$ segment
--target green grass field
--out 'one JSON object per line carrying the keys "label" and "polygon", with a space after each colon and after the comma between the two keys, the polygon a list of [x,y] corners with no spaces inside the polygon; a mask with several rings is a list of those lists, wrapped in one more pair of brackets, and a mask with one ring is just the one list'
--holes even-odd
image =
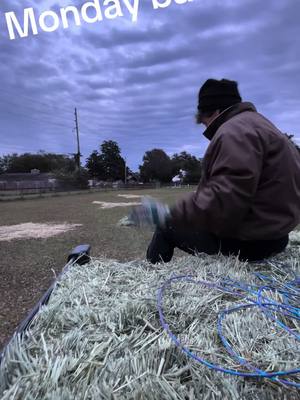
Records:
{"label": "green grass field", "polygon": [[128,213],[129,207],[121,207],[110,209],[101,209],[99,205],[92,204],[93,201],[118,202],[125,202],[138,201],[138,199],[126,199],[118,197],[118,194],[148,194],[169,204],[175,203],[177,198],[194,188],[166,188],[144,190],[104,192],[35,199],[20,201],[1,202],[0,225],[13,225],[30,222],[37,223],[61,223],[82,224],[82,226],[72,231],[46,239],[23,239],[7,241],[0,241],[0,294],[0,348],[13,332],[18,324],[51,283],[55,273],[59,273],[65,264],[69,251],[77,245],[87,243],[92,246],[91,256],[95,257],[104,256],[122,261],[144,258],[146,249],[152,235],[151,231],[145,232],[134,228],[117,226],[117,222]]}

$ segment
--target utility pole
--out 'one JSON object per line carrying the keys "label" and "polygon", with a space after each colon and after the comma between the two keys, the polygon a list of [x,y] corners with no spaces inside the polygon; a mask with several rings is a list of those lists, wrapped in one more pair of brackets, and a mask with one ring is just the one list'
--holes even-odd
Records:
{"label": "utility pole", "polygon": [[127,170],[126,159],[124,156],[125,168],[124,183],[126,186],[127,182]]}
{"label": "utility pole", "polygon": [[80,170],[81,164],[80,159],[81,155],[80,150],[79,131],[78,119],[77,108],[75,108],[75,126],[77,138],[77,155],[76,153],[75,158],[77,165],[78,170]]}

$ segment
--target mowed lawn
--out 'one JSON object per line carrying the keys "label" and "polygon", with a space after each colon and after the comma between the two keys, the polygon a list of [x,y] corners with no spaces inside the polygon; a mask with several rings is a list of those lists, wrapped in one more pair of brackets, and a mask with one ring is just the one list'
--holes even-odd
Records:
{"label": "mowed lawn", "polygon": [[192,188],[166,188],[145,190],[101,192],[92,194],[68,195],[57,197],[5,202],[0,202],[0,226],[27,223],[60,223],[83,224],[74,230],[53,237],[42,239],[20,239],[0,242],[0,349],[12,334],[20,321],[25,317],[30,309],[49,286],[55,274],[59,273],[66,262],[69,251],[77,245],[87,243],[92,246],[91,255],[95,257],[106,257],[124,261],[144,258],[147,245],[153,234],[149,231],[144,231],[129,227],[121,227],[117,226],[118,221],[128,213],[130,207],[120,207],[109,209],[101,209],[99,205],[92,204],[93,201],[116,202],[138,202],[140,199],[128,199],[117,196],[119,194],[150,195],[169,204],[173,203],[186,192],[194,190]]}

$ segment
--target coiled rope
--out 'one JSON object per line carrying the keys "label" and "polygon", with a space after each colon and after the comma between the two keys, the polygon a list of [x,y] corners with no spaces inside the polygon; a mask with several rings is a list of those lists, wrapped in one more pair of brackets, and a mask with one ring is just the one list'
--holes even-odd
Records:
{"label": "coiled rope", "polygon": [[[226,338],[223,332],[223,323],[227,315],[231,314],[243,309],[256,308],[266,316],[289,334],[294,336],[296,340],[300,341],[300,334],[285,324],[278,316],[282,316],[299,321],[300,319],[300,277],[295,274],[289,267],[282,263],[275,263],[268,260],[264,263],[279,268],[283,271],[287,268],[293,275],[293,280],[283,283],[271,277],[258,273],[253,274],[264,283],[260,286],[252,285],[226,278],[217,283],[207,281],[197,280],[191,275],[184,275],[172,277],[169,279],[159,288],[157,296],[157,303],[161,325],[178,348],[188,356],[209,368],[222,373],[243,377],[260,378],[269,379],[276,382],[298,388],[300,388],[300,383],[294,382],[282,378],[300,373],[300,368],[268,372],[258,368],[250,363],[235,350]],[[223,367],[205,360],[194,353],[187,347],[182,344],[179,339],[171,330],[166,320],[163,309],[163,300],[166,289],[176,282],[184,282],[202,286],[220,291],[243,299],[246,303],[239,304],[219,312],[217,320],[217,329],[218,335],[225,348],[232,358],[239,362],[240,365],[248,369],[249,372],[240,371]],[[282,295],[283,300],[282,302],[272,299],[268,293],[277,293]]]}

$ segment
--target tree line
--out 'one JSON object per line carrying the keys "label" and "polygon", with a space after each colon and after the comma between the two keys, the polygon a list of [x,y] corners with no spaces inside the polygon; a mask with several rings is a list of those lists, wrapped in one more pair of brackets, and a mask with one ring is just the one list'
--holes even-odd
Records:
{"label": "tree line", "polygon": [[[37,168],[41,173],[50,173],[66,185],[79,187],[83,188],[88,186],[88,180],[93,179],[106,182],[121,181],[132,178],[138,181],[146,183],[151,182],[169,183],[173,177],[180,174],[180,171],[184,171],[182,178],[183,183],[187,183],[191,184],[196,183],[200,180],[202,167],[202,160],[192,155],[185,151],[168,156],[163,149],[155,148],[145,152],[138,172],[133,172],[126,164],[126,160],[122,157],[120,148],[117,142],[110,140],[102,142],[98,150],[94,150],[88,157],[84,166],[78,169],[76,159],[76,155],[63,155],[41,151],[36,154],[26,153],[19,155],[15,153],[6,155],[0,157],[0,174],[7,173],[28,173]],[[300,149],[293,141],[293,135],[285,134],[288,138],[295,146],[300,154]]]}
{"label": "tree line", "polygon": [[76,162],[76,155],[71,156],[45,152],[41,151],[36,154],[29,153],[19,154],[10,154],[0,157],[0,174],[7,173],[30,173],[33,169],[37,169],[42,173],[51,173],[60,180],[73,181],[85,181],[92,179],[109,182],[116,181],[124,181],[131,178],[145,183],[152,182],[157,182],[166,183],[171,181],[174,176],[179,174],[181,170],[185,172],[183,179],[184,183],[197,183],[201,175],[201,159],[197,158],[185,151],[171,156],[168,156],[164,150],[156,148],[145,152],[143,159],[138,172],[133,172],[126,164],[126,160],[122,157],[120,148],[117,142],[110,140],[102,142],[98,150],[94,150],[88,157],[84,166],[79,171]]}

